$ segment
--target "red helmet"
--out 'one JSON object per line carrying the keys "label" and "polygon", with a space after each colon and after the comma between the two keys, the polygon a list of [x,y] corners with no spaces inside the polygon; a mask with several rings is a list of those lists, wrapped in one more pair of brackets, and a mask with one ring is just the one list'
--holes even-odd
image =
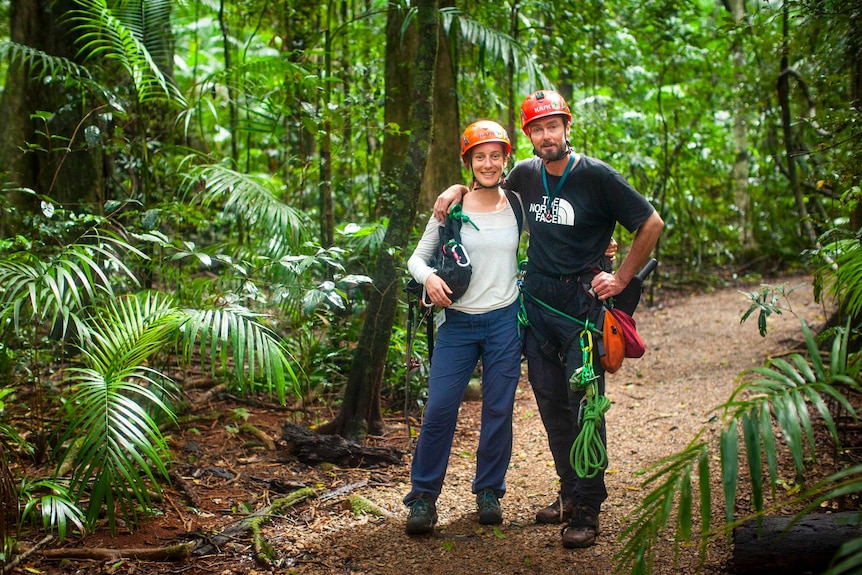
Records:
{"label": "red helmet", "polygon": [[567,123],[571,123],[572,119],[572,115],[568,106],[564,98],[558,92],[547,90],[545,91],[538,91],[531,94],[522,102],[520,115],[521,119],[521,127],[525,134],[529,136],[527,125],[533,120],[553,115],[564,115],[567,119]]}
{"label": "red helmet", "polygon": [[469,163],[466,155],[469,150],[480,144],[491,142],[499,142],[503,144],[505,148],[505,154],[508,156],[511,152],[511,144],[507,132],[502,126],[495,122],[486,120],[480,120],[468,126],[464,131],[461,138],[461,158],[465,165],[469,167]]}

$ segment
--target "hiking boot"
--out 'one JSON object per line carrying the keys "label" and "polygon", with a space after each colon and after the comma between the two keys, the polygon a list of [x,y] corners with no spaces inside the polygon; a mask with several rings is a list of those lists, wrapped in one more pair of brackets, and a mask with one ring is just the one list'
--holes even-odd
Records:
{"label": "hiking boot", "polygon": [[494,525],[501,524],[503,519],[502,513],[498,498],[493,489],[487,488],[478,492],[476,496],[476,500],[478,508],[478,522],[483,525]]}
{"label": "hiking boot", "polygon": [[562,543],[565,548],[586,548],[592,546],[595,542],[596,536],[600,533],[598,515],[592,508],[585,505],[577,505],[573,508],[571,518],[567,526],[562,529],[561,533],[562,539]]}
{"label": "hiking boot", "polygon": [[436,498],[429,494],[421,493],[406,504],[409,509],[409,513],[405,528],[408,535],[420,535],[432,532],[437,521],[438,517],[436,509]]}
{"label": "hiking boot", "polygon": [[574,500],[570,498],[566,498],[559,496],[556,501],[552,503],[548,506],[538,511],[536,515],[536,523],[557,524],[566,522],[571,516],[574,505]]}

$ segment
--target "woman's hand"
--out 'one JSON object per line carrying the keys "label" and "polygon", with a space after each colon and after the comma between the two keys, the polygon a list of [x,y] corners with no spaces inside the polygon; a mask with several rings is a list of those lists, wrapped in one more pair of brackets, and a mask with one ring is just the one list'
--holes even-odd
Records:
{"label": "woman's hand", "polygon": [[425,292],[428,300],[437,306],[448,307],[452,302],[448,297],[452,292],[448,285],[436,273],[432,273],[425,281]]}

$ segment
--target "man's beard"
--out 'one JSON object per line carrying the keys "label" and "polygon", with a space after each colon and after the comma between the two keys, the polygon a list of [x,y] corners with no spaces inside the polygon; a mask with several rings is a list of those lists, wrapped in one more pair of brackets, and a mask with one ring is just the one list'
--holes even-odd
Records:
{"label": "man's beard", "polygon": [[535,148],[534,151],[536,156],[546,162],[550,162],[559,160],[566,156],[568,151],[568,146],[554,144],[554,148]]}

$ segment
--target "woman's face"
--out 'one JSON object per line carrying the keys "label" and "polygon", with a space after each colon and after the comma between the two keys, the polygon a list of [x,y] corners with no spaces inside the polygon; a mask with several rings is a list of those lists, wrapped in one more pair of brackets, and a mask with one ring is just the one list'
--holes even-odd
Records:
{"label": "woman's face", "polygon": [[492,187],[499,183],[502,178],[502,173],[508,159],[506,155],[503,144],[496,142],[489,142],[478,145],[471,152],[471,166],[475,179],[483,186]]}

